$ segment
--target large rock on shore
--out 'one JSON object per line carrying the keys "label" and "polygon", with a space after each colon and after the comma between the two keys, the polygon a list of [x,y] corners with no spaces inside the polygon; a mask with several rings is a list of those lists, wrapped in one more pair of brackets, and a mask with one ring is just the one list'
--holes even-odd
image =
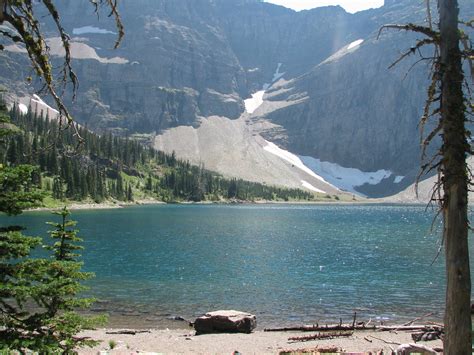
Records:
{"label": "large rock on shore", "polygon": [[197,335],[201,334],[218,333],[251,333],[253,329],[255,329],[257,324],[256,320],[256,316],[248,313],[232,310],[222,310],[218,311],[207,313],[203,316],[197,318],[194,324],[194,326]]}

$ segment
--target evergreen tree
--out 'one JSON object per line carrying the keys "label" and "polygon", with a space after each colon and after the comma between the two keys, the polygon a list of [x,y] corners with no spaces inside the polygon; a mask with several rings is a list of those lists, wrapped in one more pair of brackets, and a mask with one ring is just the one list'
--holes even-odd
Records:
{"label": "evergreen tree", "polygon": [[133,194],[131,184],[128,185],[127,194],[127,201],[133,201]]}
{"label": "evergreen tree", "polygon": [[236,179],[232,179],[229,185],[227,192],[227,197],[230,198],[235,198],[237,195],[237,181]]}
{"label": "evergreen tree", "polygon": [[[80,135],[87,141],[80,153],[73,159],[61,155],[61,151],[67,151],[74,148],[77,143],[73,132],[67,130],[57,134],[59,127],[55,120],[46,121],[40,117],[12,112],[11,116],[24,133],[8,139],[5,146],[0,148],[0,159],[4,159],[5,163],[15,167],[19,162],[14,153],[7,154],[8,150],[17,151],[20,144],[24,152],[22,159],[39,165],[39,171],[33,175],[34,182],[39,184],[43,174],[54,178],[48,189],[55,199],[83,200],[90,198],[97,202],[112,198],[123,201],[129,200],[128,193],[128,185],[124,184],[123,177],[128,174],[137,177],[132,188],[143,191],[146,195],[166,199],[166,201],[179,200],[201,201],[207,198],[218,200],[222,198],[235,198],[249,200],[260,198],[265,199],[310,199],[312,194],[298,190],[280,189],[240,180],[228,180],[204,169],[204,166],[193,166],[189,162],[177,159],[175,154],[167,154],[142,145],[138,142],[113,136],[109,134],[99,136],[80,127]],[[123,160],[124,156],[128,161],[127,165]],[[62,147],[58,149],[50,147]]]}
{"label": "evergreen tree", "polygon": [[119,200],[124,200],[125,198],[125,192],[123,184],[123,180],[121,174],[119,173],[117,178],[116,187],[116,195],[115,197]]}
{"label": "evergreen tree", "polygon": [[58,200],[62,200],[64,199],[63,186],[61,179],[59,177],[55,177],[53,181],[52,194],[53,198],[57,199]]}
{"label": "evergreen tree", "polygon": [[[93,328],[104,323],[104,316],[85,318],[76,313],[76,309],[89,307],[94,299],[79,299],[76,294],[85,289],[80,283],[94,275],[82,272],[77,252],[83,248],[77,244],[81,241],[74,229],[76,222],[68,220],[69,211],[65,208],[55,214],[61,217],[60,223],[48,223],[56,228],[49,233],[56,242],[45,247],[53,253],[50,259],[31,258],[29,255],[32,249],[41,243],[41,239],[25,237],[18,230],[0,231],[0,242],[2,246],[0,255],[1,283],[1,300],[2,322],[0,330],[0,351],[16,350],[22,353],[27,349],[41,353],[55,353],[72,354],[76,348],[84,346],[95,346],[97,342],[88,338],[82,338],[74,336],[80,331]],[[25,308],[26,303],[33,303],[36,307]]]}
{"label": "evergreen tree", "polygon": [[[90,328],[97,320],[85,320],[72,311],[75,307],[88,305],[91,300],[78,300],[74,297],[82,289],[78,282],[91,276],[80,272],[80,265],[71,253],[78,248],[74,245],[78,240],[74,231],[65,230],[73,224],[66,221],[68,211],[63,211],[63,222],[53,236],[61,236],[61,242],[52,246],[55,256],[51,259],[35,259],[30,256],[31,251],[41,244],[41,238],[32,238],[22,234],[23,228],[16,226],[0,226],[0,353],[10,353],[13,349],[24,354],[26,349],[43,353],[71,353],[76,346],[93,345],[92,341],[73,337],[82,329]],[[32,174],[36,169],[30,165],[8,166],[0,165],[0,211],[9,215],[19,215],[23,209],[40,205],[43,196],[33,184]],[[11,129],[0,126],[0,146],[4,146],[4,139],[10,135]],[[0,103],[0,122],[8,122],[4,105]],[[24,305],[34,303],[36,311],[28,311]]]}
{"label": "evergreen tree", "polygon": [[440,43],[440,65],[441,69],[439,73],[441,90],[440,95],[440,107],[443,144],[440,150],[442,157],[441,172],[444,176],[442,181],[444,196],[441,205],[444,221],[443,239],[445,243],[447,285],[446,294],[445,329],[446,334],[444,342],[445,354],[468,354],[472,352],[471,285],[471,278],[468,242],[469,233],[468,202],[468,192],[472,176],[466,161],[467,155],[472,153],[468,140],[472,134],[467,130],[466,101],[463,91],[464,76],[462,67],[464,59],[460,49],[460,45],[462,32],[459,28],[459,9],[457,0],[438,0],[438,7],[440,21],[439,26]]}
{"label": "evergreen tree", "polygon": [[153,182],[151,174],[149,174],[147,179],[146,186],[145,185],[146,190],[151,191],[152,191],[153,187]]}
{"label": "evergreen tree", "polygon": [[18,155],[16,141],[12,139],[9,145],[9,147],[7,153],[7,161],[11,163],[10,164],[14,165],[17,163],[18,159]]}

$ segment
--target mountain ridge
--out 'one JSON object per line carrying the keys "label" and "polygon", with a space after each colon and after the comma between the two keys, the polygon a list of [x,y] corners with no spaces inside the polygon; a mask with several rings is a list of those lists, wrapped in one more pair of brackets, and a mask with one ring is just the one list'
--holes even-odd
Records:
{"label": "mountain ridge", "polygon": [[[83,52],[75,53],[74,66],[81,82],[76,103],[69,102],[72,111],[79,121],[96,131],[137,137],[170,153],[175,151],[187,159],[213,166],[212,161],[221,160],[214,168],[232,177],[250,176],[255,167],[262,167],[268,160],[262,139],[296,155],[368,173],[384,170],[392,173],[377,184],[366,183],[355,188],[358,194],[378,197],[400,192],[413,181],[419,166],[419,139],[417,127],[425,99],[427,68],[418,66],[411,70],[412,60],[400,63],[393,71],[387,67],[416,40],[417,35],[387,30],[379,40],[375,39],[380,26],[387,23],[425,22],[425,7],[408,0],[387,2],[383,7],[352,14],[333,6],[298,12],[260,1],[200,0],[152,0],[122,1],[120,9],[127,33],[122,45],[117,51],[111,51],[115,30],[111,21],[96,22],[84,14],[91,11],[81,3],[68,0],[59,6],[66,31],[77,34],[71,38]],[[30,90],[23,81],[27,61],[21,53],[0,53],[0,83],[26,94]],[[245,144],[262,149],[246,162],[245,148],[231,160],[219,154],[218,145],[232,145],[232,134],[239,135],[237,127],[242,123],[248,131]],[[208,155],[197,149],[192,152],[185,145],[189,129],[195,137],[202,133],[210,146]],[[280,163],[274,163],[267,175],[276,177],[259,180],[270,184],[279,183],[278,175],[294,175],[291,166],[282,168]],[[206,130],[214,117],[220,117],[221,129],[229,131],[227,139]],[[259,92],[262,102],[252,113],[246,112],[246,100]],[[473,5],[466,1],[460,1],[466,16],[474,13]],[[299,176],[291,179],[287,186],[301,185],[304,179]],[[52,29],[45,19],[44,28]],[[282,75],[274,82],[276,72]]]}

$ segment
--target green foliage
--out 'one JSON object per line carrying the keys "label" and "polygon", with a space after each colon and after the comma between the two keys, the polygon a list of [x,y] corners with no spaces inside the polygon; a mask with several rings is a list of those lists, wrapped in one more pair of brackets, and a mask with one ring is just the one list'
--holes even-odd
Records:
{"label": "green foliage", "polygon": [[[152,198],[166,202],[185,201],[218,201],[231,199],[248,201],[259,200],[312,200],[313,194],[297,189],[287,189],[235,179],[227,179],[207,170],[202,166],[195,166],[186,161],[178,160],[174,153],[168,154],[147,147],[132,139],[116,137],[109,134],[99,136],[79,127],[79,133],[86,141],[79,151],[75,151],[77,141],[73,131],[69,130],[64,131],[58,136],[58,122],[29,114],[23,115],[15,108],[11,111],[12,121],[22,129],[21,133],[9,138],[6,145],[0,149],[0,157],[5,165],[14,166],[27,163],[39,166],[37,175],[46,179],[50,185],[48,192],[56,200],[88,201],[100,202],[107,200],[130,202],[142,198]],[[74,153],[74,159],[69,158]]]}
{"label": "green foliage", "polygon": [[[0,226],[0,353],[9,353],[12,349],[22,353],[27,349],[41,353],[73,353],[76,347],[95,345],[96,341],[86,338],[76,338],[75,335],[83,329],[90,329],[104,321],[103,317],[85,318],[74,312],[79,308],[87,308],[93,300],[77,298],[77,294],[85,289],[80,282],[94,276],[81,271],[82,263],[78,261],[81,240],[73,228],[76,222],[68,220],[69,211],[65,209],[55,213],[62,218],[59,223],[50,223],[55,229],[50,232],[51,237],[57,241],[52,244],[44,247],[52,253],[49,259],[30,257],[33,250],[42,244],[42,239],[23,235],[21,226]],[[5,164],[0,164],[0,211],[9,215],[17,215],[27,208],[38,206],[45,195],[40,190],[41,180],[38,168],[28,164],[30,147],[27,143],[27,139],[16,126],[11,124],[4,104],[0,103],[0,151],[6,159]],[[50,154],[49,167],[54,169],[56,156]]]}
{"label": "green foliage", "polygon": [[[33,176],[37,173],[37,169],[31,165],[21,164],[14,167],[5,165],[0,162],[0,211],[9,215],[15,215],[20,214],[23,209],[33,207],[39,205],[43,197],[42,193],[38,191],[37,186],[34,182]],[[5,160],[9,158],[16,160],[17,153],[16,145],[10,144],[18,134],[19,129],[14,125],[10,121],[5,104],[0,101],[0,153],[6,155]],[[14,155],[12,157],[12,151],[14,151]]]}
{"label": "green foliage", "polygon": [[21,165],[14,167],[7,167],[0,164],[0,211],[10,215],[17,215],[24,209],[37,206],[43,197],[43,193],[37,190],[37,187],[33,183],[32,178],[33,174],[36,170],[36,168],[30,165]]}
{"label": "green foliage", "polygon": [[74,349],[85,346],[94,346],[97,342],[90,339],[74,336],[80,331],[93,328],[104,323],[105,317],[83,317],[76,312],[77,309],[87,309],[94,299],[78,298],[77,294],[86,288],[80,282],[92,278],[92,274],[81,271],[82,263],[78,260],[79,256],[78,251],[83,248],[78,244],[82,241],[74,227],[77,223],[68,219],[70,212],[65,208],[53,214],[60,216],[60,221],[47,223],[55,228],[48,233],[55,242],[44,247],[51,252],[51,258],[31,258],[30,251],[41,243],[41,239],[22,236],[18,231],[0,233],[0,244],[2,252],[0,255],[1,283],[0,293],[1,297],[0,308],[2,315],[0,335],[0,349],[5,349],[22,351],[26,349],[43,353],[74,353]]}

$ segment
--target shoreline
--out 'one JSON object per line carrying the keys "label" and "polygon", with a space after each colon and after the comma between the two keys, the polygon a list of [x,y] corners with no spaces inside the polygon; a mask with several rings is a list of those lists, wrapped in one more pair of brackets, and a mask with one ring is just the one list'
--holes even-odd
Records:
{"label": "shoreline", "polygon": [[[378,199],[364,199],[366,200],[346,201],[273,201],[269,200],[247,201],[235,200],[237,201],[206,201],[194,202],[190,201],[170,202],[169,203],[156,200],[138,200],[130,203],[120,202],[112,202],[92,203],[88,202],[84,203],[76,202],[63,204],[71,211],[78,210],[96,210],[119,209],[137,206],[166,205],[326,205],[331,206],[335,205],[340,206],[377,205],[389,205],[412,206],[425,206],[428,204],[421,202],[391,202]],[[37,212],[54,211],[62,208],[64,206],[59,206],[55,207],[41,207],[26,209],[25,212]]]}
{"label": "shoreline", "polygon": [[114,209],[118,209],[141,205],[162,205],[166,204],[165,202],[156,200],[138,200],[132,203],[109,201],[111,202],[93,203],[87,202],[83,203],[77,202],[70,203],[66,202],[64,205],[55,207],[41,207],[26,209],[25,212],[37,212],[54,211],[63,208],[65,205],[70,211],[79,210],[97,210]]}
{"label": "shoreline", "polygon": [[[330,339],[313,340],[304,342],[291,340],[288,338],[313,335],[318,332],[303,332],[299,331],[279,332],[265,332],[260,330],[247,334],[237,333],[233,334],[225,333],[201,335],[195,335],[195,331],[191,329],[171,329],[160,330],[156,329],[138,330],[122,328],[122,333],[126,331],[130,334],[122,334],[116,329],[108,328],[82,332],[78,335],[102,341],[97,347],[79,349],[79,354],[85,355],[100,354],[154,354],[158,353],[175,354],[233,354],[237,352],[243,354],[279,354],[284,351],[309,350],[315,351],[326,348],[338,348],[337,352],[362,353],[370,352],[377,353],[390,353],[401,344],[414,343],[411,337],[412,332],[402,331],[388,331],[358,330],[348,337],[338,337]],[[442,341],[438,339],[433,341],[416,343],[432,348],[442,348]]]}
{"label": "shoreline", "polygon": [[[378,326],[411,323],[415,318],[420,322],[434,323],[438,324],[444,322],[444,311],[431,308],[425,308],[423,313],[405,308],[393,309],[384,313],[381,309],[375,310],[366,310],[362,308],[354,308],[351,312],[332,314],[322,313],[311,317],[304,314],[296,314],[279,313],[276,317],[273,312],[259,312],[254,309],[244,311],[257,315],[257,330],[293,327],[298,327],[302,325],[332,325],[341,323],[346,324],[352,323],[355,316],[357,323],[366,323]],[[189,325],[193,323],[196,318],[205,314],[208,310],[183,309],[173,310],[162,308],[145,307],[144,305],[133,305],[127,302],[116,303],[98,299],[90,308],[81,313],[86,316],[94,316],[106,314],[108,318],[107,323],[103,325],[104,328],[113,329],[129,328],[136,329],[154,329],[158,330],[173,329],[190,329]]]}

